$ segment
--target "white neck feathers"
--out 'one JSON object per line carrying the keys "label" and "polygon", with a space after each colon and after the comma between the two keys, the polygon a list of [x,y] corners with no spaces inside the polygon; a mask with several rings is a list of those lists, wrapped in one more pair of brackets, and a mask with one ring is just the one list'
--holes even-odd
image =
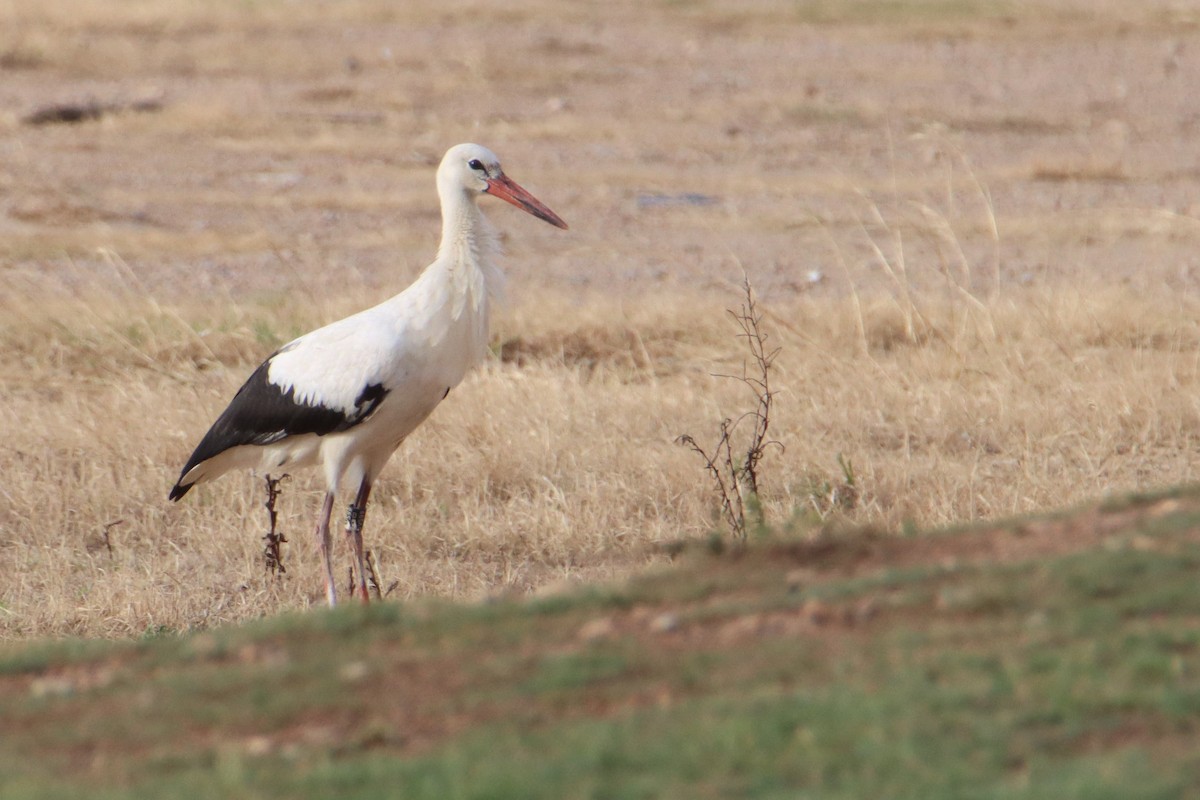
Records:
{"label": "white neck feathers", "polygon": [[489,339],[490,301],[503,293],[503,274],[495,265],[495,257],[498,253],[498,237],[476,204],[474,195],[460,186],[444,186],[439,180],[439,192],[442,202],[443,232],[436,260],[428,267],[411,287],[392,300],[410,308],[400,315],[430,346],[439,348],[439,369],[443,371],[448,385],[456,384],[468,368],[479,361],[486,354]]}
{"label": "white neck feathers", "polygon": [[503,275],[495,265],[500,249],[497,233],[478,207],[475,194],[457,185],[443,186],[439,180],[439,192],[442,208],[442,239],[439,246],[436,264],[450,273],[449,278],[456,294],[462,293],[469,303],[486,305],[489,298],[498,298],[503,292]]}

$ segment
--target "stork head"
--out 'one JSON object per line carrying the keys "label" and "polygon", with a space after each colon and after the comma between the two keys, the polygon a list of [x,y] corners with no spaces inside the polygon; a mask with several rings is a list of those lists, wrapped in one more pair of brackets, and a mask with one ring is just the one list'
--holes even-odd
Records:
{"label": "stork head", "polygon": [[569,226],[552,211],[504,173],[495,154],[479,144],[458,144],[447,151],[438,169],[438,184],[440,190],[459,188],[472,197],[482,194],[489,194],[504,200],[549,223],[565,230]]}

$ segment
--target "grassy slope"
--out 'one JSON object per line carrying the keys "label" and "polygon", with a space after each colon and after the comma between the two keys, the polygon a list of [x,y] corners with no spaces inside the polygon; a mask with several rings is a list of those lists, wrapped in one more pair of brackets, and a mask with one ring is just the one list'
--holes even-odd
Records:
{"label": "grassy slope", "polygon": [[107,797],[378,797],[388,790],[406,798],[877,797],[1183,797],[1200,783],[1200,758],[1193,747],[1200,707],[1199,627],[1200,493],[1182,492],[1003,525],[901,538],[859,531],[822,534],[814,540],[768,536],[743,552],[687,555],[677,565],[617,588],[485,605],[389,604],[288,616],[186,636],[121,643],[70,641],[9,645],[0,650],[0,797]]}

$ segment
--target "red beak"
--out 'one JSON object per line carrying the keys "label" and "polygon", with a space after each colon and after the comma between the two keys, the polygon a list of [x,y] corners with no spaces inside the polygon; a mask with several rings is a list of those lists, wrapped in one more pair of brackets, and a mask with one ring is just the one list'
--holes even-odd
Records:
{"label": "red beak", "polygon": [[519,185],[502,173],[497,177],[488,179],[487,193],[504,200],[549,223],[561,229],[567,229],[568,225],[552,211]]}

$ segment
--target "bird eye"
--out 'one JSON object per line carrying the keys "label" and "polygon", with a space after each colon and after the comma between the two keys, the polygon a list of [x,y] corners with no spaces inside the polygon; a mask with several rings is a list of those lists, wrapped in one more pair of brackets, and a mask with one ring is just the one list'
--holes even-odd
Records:
{"label": "bird eye", "polygon": [[477,159],[473,159],[468,162],[468,166],[474,170],[483,171],[484,168],[481,162]]}

